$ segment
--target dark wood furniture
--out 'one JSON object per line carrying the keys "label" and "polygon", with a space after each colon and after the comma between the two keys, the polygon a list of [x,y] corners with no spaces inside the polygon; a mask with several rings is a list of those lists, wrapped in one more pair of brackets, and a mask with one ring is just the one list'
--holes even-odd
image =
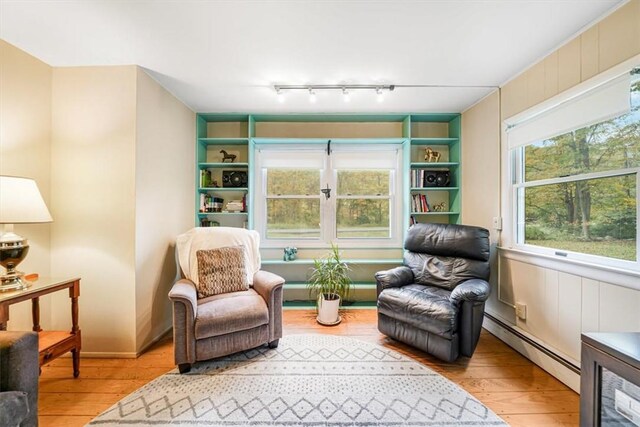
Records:
{"label": "dark wood furniture", "polygon": [[[39,336],[39,362],[41,366],[70,351],[73,359],[73,374],[76,379],[79,375],[79,368],[81,344],[81,333],[78,323],[78,300],[80,293],[80,278],[67,279],[51,278],[40,278],[26,289],[15,291],[0,293],[0,330],[5,330],[9,319],[9,306],[27,300],[31,300],[32,306],[33,331],[38,332]],[[43,331],[40,325],[39,297],[58,291],[68,289],[71,305],[72,326],[70,331]]]}
{"label": "dark wood furniture", "polygon": [[640,333],[631,332],[627,333],[588,333],[582,334],[580,418],[580,426],[602,426],[607,425],[634,426],[640,424]]}

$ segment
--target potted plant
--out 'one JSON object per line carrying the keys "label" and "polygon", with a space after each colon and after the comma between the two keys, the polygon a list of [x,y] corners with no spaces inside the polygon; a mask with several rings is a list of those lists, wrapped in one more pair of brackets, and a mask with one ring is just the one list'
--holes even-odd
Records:
{"label": "potted plant", "polygon": [[311,298],[317,297],[317,304],[318,314],[317,319],[318,323],[325,325],[335,325],[340,323],[341,319],[338,312],[341,301],[348,297],[351,290],[352,282],[348,275],[350,268],[340,257],[338,246],[332,244],[330,254],[322,259],[314,259],[314,266],[309,280],[307,286]]}

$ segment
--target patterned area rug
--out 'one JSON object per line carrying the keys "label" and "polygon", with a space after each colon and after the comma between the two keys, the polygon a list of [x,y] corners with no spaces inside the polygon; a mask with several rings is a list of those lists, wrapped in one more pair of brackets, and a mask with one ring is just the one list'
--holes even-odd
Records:
{"label": "patterned area rug", "polygon": [[195,365],[190,373],[181,375],[174,370],[156,379],[125,398],[96,418],[88,425],[121,425],[268,426],[401,426],[405,427],[459,425],[469,426],[508,425],[460,387],[433,371],[387,348],[349,338],[326,335],[292,335],[282,339],[277,350],[264,347]]}

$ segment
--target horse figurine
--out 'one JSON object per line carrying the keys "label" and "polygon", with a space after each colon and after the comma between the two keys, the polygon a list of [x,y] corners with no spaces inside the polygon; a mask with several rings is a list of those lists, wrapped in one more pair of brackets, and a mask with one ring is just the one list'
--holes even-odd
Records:
{"label": "horse figurine", "polygon": [[444,212],[446,209],[445,202],[444,202],[437,204],[432,207],[432,210],[436,212]]}
{"label": "horse figurine", "polygon": [[434,151],[431,147],[427,147],[425,150],[424,160],[427,162],[439,162],[441,155],[441,153]]}
{"label": "horse figurine", "polygon": [[220,154],[221,152],[223,155],[222,163],[226,162],[226,160],[230,160],[230,163],[233,163],[235,160],[237,156],[234,154],[229,154],[224,150],[220,150]]}

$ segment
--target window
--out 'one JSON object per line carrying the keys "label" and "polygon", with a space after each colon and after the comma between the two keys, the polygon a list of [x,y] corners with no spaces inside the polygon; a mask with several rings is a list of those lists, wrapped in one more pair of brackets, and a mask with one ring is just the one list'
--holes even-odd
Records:
{"label": "window", "polygon": [[396,194],[402,194],[401,165],[401,146],[391,145],[367,146],[341,145],[332,148],[331,155],[327,155],[326,146],[317,144],[297,145],[270,145],[256,146],[256,193],[254,197],[254,224],[263,237],[265,246],[277,247],[292,244],[302,247],[323,246],[333,241],[344,247],[395,247],[401,244],[402,205],[401,200],[396,200]]}
{"label": "window", "polygon": [[509,155],[511,166],[511,197],[514,221],[513,245],[529,250],[606,265],[619,266],[638,270],[638,190],[640,166],[640,73],[634,70],[608,82],[537,116],[523,121],[507,130]]}

